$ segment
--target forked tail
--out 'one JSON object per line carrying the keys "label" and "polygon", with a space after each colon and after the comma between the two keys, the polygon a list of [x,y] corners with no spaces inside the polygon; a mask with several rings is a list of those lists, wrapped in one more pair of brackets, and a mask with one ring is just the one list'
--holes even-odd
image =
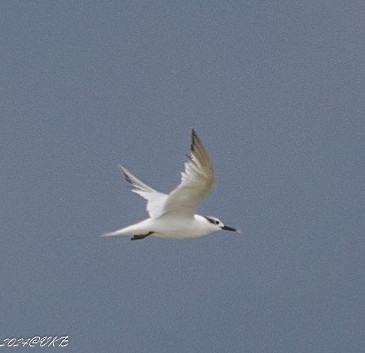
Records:
{"label": "forked tail", "polygon": [[122,228],[124,229],[120,229],[112,232],[108,232],[101,235],[103,237],[117,236],[126,235],[126,236],[130,235],[130,232],[128,232],[124,231],[128,228]]}

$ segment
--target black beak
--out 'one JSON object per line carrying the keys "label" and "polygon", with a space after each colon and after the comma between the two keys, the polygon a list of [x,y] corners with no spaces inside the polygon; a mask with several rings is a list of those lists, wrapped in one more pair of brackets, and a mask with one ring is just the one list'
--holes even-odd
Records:
{"label": "black beak", "polygon": [[224,230],[233,231],[239,233],[240,233],[240,230],[232,228],[232,227],[227,226],[223,226],[222,229]]}

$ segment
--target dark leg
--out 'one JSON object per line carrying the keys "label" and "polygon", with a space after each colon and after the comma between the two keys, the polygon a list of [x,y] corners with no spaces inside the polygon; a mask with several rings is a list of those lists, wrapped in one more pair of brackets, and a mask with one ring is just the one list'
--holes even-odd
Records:
{"label": "dark leg", "polygon": [[147,234],[138,235],[134,235],[131,239],[132,240],[138,240],[143,239],[150,235],[154,233],[155,232],[150,232],[152,231],[148,232]]}

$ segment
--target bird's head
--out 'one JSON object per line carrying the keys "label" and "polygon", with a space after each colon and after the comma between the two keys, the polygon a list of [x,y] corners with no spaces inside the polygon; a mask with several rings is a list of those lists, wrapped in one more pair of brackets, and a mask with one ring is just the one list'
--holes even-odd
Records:
{"label": "bird's head", "polygon": [[218,218],[210,216],[204,216],[204,217],[207,221],[212,226],[212,230],[215,231],[224,230],[233,231],[237,233],[240,233],[240,230],[224,225]]}

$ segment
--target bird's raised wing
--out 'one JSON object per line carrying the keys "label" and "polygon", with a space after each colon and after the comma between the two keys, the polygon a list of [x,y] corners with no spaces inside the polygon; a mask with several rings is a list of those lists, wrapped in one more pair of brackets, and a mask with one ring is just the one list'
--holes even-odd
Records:
{"label": "bird's raised wing", "polygon": [[135,188],[131,190],[136,193],[142,197],[147,200],[147,211],[151,218],[156,218],[161,215],[163,207],[168,196],[167,194],[161,193],[157,191],[145,184],[132,174],[125,168],[119,164],[119,166],[125,178],[125,179]]}
{"label": "bird's raised wing", "polygon": [[215,181],[215,176],[213,167],[208,154],[196,132],[192,130],[191,152],[185,164],[185,168],[181,175],[181,182],[168,196],[163,206],[162,213],[172,212],[187,216],[193,216],[196,208],[200,201],[210,192],[214,185]]}

